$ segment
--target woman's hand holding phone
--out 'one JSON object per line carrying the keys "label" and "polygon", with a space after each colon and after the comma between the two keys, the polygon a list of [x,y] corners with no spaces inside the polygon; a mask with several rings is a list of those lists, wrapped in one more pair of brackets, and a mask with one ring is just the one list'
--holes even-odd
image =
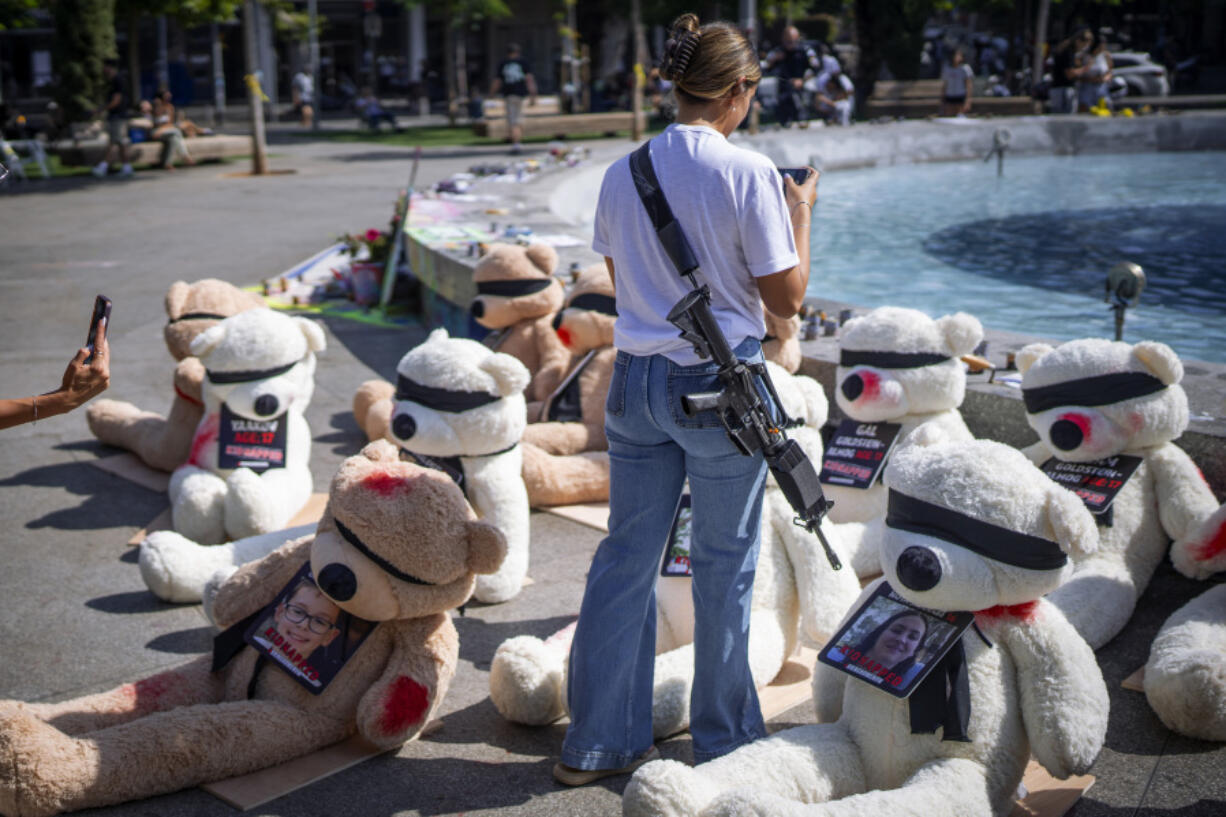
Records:
{"label": "woman's hand holding phone", "polygon": [[65,370],[58,394],[53,394],[63,402],[63,411],[70,411],[105,390],[109,384],[109,345],[107,341],[107,333],[109,326],[109,300],[104,313],[96,307],[89,334],[89,343],[78,351]]}
{"label": "woman's hand holding phone", "polygon": [[817,193],[817,188],[820,172],[811,167],[805,167],[808,173],[803,182],[798,184],[791,173],[783,173],[785,198],[790,212],[794,212],[796,206],[802,202],[808,205],[810,210],[816,201]]}

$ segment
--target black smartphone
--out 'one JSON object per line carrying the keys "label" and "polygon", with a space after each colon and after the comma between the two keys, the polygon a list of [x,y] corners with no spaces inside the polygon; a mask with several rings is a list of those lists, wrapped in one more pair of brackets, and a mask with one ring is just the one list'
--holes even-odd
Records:
{"label": "black smartphone", "polygon": [[808,167],[786,168],[780,167],[777,168],[781,175],[790,176],[798,184],[803,184],[808,178],[812,171]]}
{"label": "black smartphone", "polygon": [[84,362],[88,363],[92,361],[94,348],[100,322],[106,318],[109,328],[109,318],[112,307],[112,300],[105,296],[100,294],[96,296],[91,318],[86,345],[91,352]]}

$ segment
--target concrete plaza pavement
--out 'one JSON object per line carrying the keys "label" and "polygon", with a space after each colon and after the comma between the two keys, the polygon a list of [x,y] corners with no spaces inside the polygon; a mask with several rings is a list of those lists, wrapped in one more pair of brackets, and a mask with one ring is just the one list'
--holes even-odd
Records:
{"label": "concrete plaza pavement", "polygon": [[[294,173],[261,178],[233,177],[246,163],[138,173],[133,180],[62,179],[28,184],[24,192],[0,194],[0,378],[6,398],[52,390],[84,334],[93,296],[101,291],[114,299],[110,396],[163,412],[169,403],[171,366],[161,338],[163,295],[171,282],[213,276],[244,285],[269,277],[316,252],[338,233],[384,225],[409,174],[411,150],[376,145],[344,144],[286,135],[270,147],[272,167]],[[166,505],[165,497],[90,467],[89,461],[113,452],[93,441],[81,411],[4,431],[0,457],[0,520],[4,530],[0,575],[0,698],[63,700],[148,675],[209,649],[211,633],[197,606],[164,604],[147,593],[126,540]],[[589,528],[543,513],[532,514],[532,585],[503,606],[473,606],[455,621],[461,637],[461,665],[443,707],[441,731],[265,805],[253,813],[273,815],[617,815],[625,777],[574,790],[562,788],[548,774],[560,746],[562,727],[524,728],[503,722],[487,698],[488,663],[498,643],[514,634],[547,635],[567,623],[578,608],[585,569],[600,536]],[[1226,813],[1226,747],[1178,737],[1161,726],[1140,694],[1121,690],[1118,682],[1144,662],[1154,633],[1169,613],[1202,588],[1162,566],[1125,632],[1097,654],[1113,698],[1107,746],[1092,771],[1099,781],[1070,813],[1078,817],[1137,815],[1199,817]],[[315,438],[312,465],[317,490],[324,490],[339,461],[358,450],[363,440],[349,412],[356,385],[373,376],[390,377],[401,354],[424,336],[424,328],[384,329],[339,319],[327,319],[329,349],[320,359],[315,396],[307,415]],[[229,815],[233,809],[198,789],[99,810],[107,815]],[[482,147],[426,150],[418,181],[422,186],[504,152]],[[770,728],[813,722],[811,707],[804,703],[781,716]],[[664,756],[690,761],[687,735],[663,743]],[[599,150],[629,143],[588,143]]]}

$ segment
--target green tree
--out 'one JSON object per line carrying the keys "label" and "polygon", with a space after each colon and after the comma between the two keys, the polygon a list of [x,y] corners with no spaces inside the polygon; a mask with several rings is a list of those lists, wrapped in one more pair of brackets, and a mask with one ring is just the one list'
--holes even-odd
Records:
{"label": "green tree", "polygon": [[233,19],[241,4],[241,0],[114,0],[115,7],[114,18],[123,24],[127,30],[129,87],[132,100],[140,96],[140,66],[139,33],[140,21],[147,17],[170,16],[187,28],[214,22],[221,22]]}
{"label": "green tree", "polygon": [[29,13],[39,6],[36,0],[0,0],[0,32],[7,29],[27,27],[33,23],[33,16]]}
{"label": "green tree", "polygon": [[[467,61],[463,34],[466,27],[479,25],[486,20],[509,17],[512,13],[505,0],[445,0],[438,2],[431,0],[427,8],[432,12],[438,12],[444,21],[446,31],[444,49],[445,80],[448,94],[448,113],[451,124],[455,126],[459,101],[469,98],[466,67]],[[400,4],[408,8],[421,4],[424,0],[397,0]]]}
{"label": "green tree", "polygon": [[50,6],[56,34],[53,47],[53,64],[57,67],[54,95],[66,123],[85,121],[98,106],[104,91],[103,61],[116,55],[113,15],[114,0],[56,0]]}

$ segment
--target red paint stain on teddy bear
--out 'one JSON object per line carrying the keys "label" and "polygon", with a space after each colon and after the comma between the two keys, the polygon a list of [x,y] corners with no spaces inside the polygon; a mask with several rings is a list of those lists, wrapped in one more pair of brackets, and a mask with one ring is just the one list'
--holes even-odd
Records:
{"label": "red paint stain on teddy bear", "polygon": [[174,684],[174,676],[170,673],[163,673],[129,684],[124,685],[119,689],[122,695],[132,700],[134,709],[143,712],[157,710],[157,703],[171,688]]}
{"label": "red paint stain on teddy bear", "polygon": [[392,684],[384,704],[384,709],[379,725],[384,734],[391,735],[401,732],[413,724],[420,722],[428,707],[429,693],[425,686],[406,676],[399,676]]}
{"label": "red paint stain on teddy bear", "polygon": [[209,446],[215,444],[218,440],[220,416],[216,414],[209,414],[203,423],[199,426],[193,439],[187,464],[203,467],[202,456]]}
{"label": "red paint stain on teddy bear", "polygon": [[858,374],[863,384],[863,391],[858,400],[874,400],[878,398],[880,390],[880,377],[875,373],[868,371],[860,371]]}
{"label": "red paint stain on teddy bear", "polygon": [[366,488],[375,492],[384,497],[388,497],[399,491],[406,493],[411,492],[413,488],[413,478],[384,472],[374,472],[362,478],[362,485]]}
{"label": "red paint stain on teddy bear", "polygon": [[557,336],[563,345],[569,347],[572,345],[572,339],[570,331],[564,326],[560,326],[556,331]]}
{"label": "red paint stain on teddy bear", "polygon": [[983,610],[975,611],[975,616],[987,619],[1015,618],[1024,621],[1033,620],[1036,616],[1039,602],[1036,600],[1015,605],[997,605]]}
{"label": "red paint stain on teddy bear", "polygon": [[1083,445],[1091,440],[1091,423],[1090,419],[1081,414],[1073,413],[1067,413],[1059,416],[1057,420],[1066,420],[1076,425],[1082,433],[1083,437]]}
{"label": "red paint stain on teddy bear", "polygon": [[1226,552],[1226,522],[1224,522],[1208,540],[1200,544],[1194,549],[1193,554],[1194,558],[1199,561],[1206,561]]}

